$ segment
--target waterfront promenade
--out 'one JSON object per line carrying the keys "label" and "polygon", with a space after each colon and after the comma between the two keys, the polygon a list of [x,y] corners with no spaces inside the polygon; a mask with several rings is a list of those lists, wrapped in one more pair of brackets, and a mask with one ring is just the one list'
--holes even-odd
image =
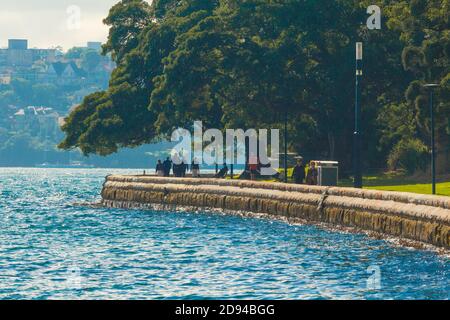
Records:
{"label": "waterfront promenade", "polygon": [[227,212],[243,212],[251,214],[264,214],[271,217],[287,219],[291,221],[304,221],[352,228],[415,241],[449,249],[450,245],[450,199],[446,197],[431,196],[406,193],[331,187],[324,187],[248,181],[215,179],[165,178],[149,176],[132,176],[115,175],[107,177],[102,190],[102,202],[105,207],[126,208],[143,208],[169,210],[188,207],[193,210],[202,209],[212,209]]}

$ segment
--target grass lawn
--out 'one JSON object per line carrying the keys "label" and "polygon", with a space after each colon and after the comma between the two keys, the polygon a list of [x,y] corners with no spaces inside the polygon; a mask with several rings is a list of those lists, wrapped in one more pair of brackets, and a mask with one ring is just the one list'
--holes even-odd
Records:
{"label": "grass lawn", "polygon": [[[431,194],[432,192],[431,183],[427,182],[431,179],[428,177],[410,177],[396,173],[387,173],[375,175],[364,176],[363,183],[365,189],[369,189],[391,191],[406,192],[422,194]],[[438,177],[437,190],[437,195],[450,196],[450,176],[443,177]],[[342,179],[338,182],[340,187],[353,187],[353,181],[349,179]],[[288,176],[291,177],[293,169],[291,167],[288,171]],[[262,180],[268,182],[275,182],[276,180],[269,180]],[[280,173],[285,172],[281,168]],[[292,183],[291,179],[288,180]]]}
{"label": "grass lawn", "polygon": [[[431,184],[405,184],[407,185],[387,186],[371,186],[366,189],[372,189],[392,191],[409,192],[423,194],[431,194]],[[450,196],[450,181],[445,183],[438,183],[436,187],[438,195]]]}
{"label": "grass lawn", "polygon": [[[423,178],[417,179],[404,176],[394,175],[379,175],[375,176],[366,176],[363,180],[364,188],[369,189],[406,192],[425,194],[431,194],[431,183],[425,182]],[[439,195],[450,196],[450,184],[449,179],[442,179],[437,185],[437,194]],[[340,180],[340,186],[351,187],[353,182],[349,180]]]}

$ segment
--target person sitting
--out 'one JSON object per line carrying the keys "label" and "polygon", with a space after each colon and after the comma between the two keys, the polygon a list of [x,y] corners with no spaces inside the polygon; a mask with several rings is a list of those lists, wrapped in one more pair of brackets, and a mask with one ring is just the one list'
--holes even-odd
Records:
{"label": "person sitting", "polygon": [[246,169],[247,170],[241,171],[243,172],[239,175],[238,179],[241,180],[249,180],[251,176],[250,171]]}
{"label": "person sitting", "polygon": [[225,163],[223,168],[213,177],[218,178],[225,178],[228,173],[228,169],[229,170],[226,163]]}
{"label": "person sitting", "polygon": [[296,185],[297,184],[302,184],[304,183],[305,175],[305,168],[303,164],[302,160],[298,160],[296,165],[294,168],[293,172],[292,177]]}

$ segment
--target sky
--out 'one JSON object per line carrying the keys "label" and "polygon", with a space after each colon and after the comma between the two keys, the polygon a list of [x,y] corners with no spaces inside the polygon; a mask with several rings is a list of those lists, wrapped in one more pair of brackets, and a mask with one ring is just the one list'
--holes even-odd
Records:
{"label": "sky", "polygon": [[12,38],[23,39],[29,39],[29,48],[49,48],[58,46],[62,46],[65,50],[75,46],[85,46],[87,41],[99,41],[104,42],[108,34],[108,29],[101,21],[106,17],[111,6],[120,1],[118,0],[0,0],[0,47],[7,47],[8,39]]}

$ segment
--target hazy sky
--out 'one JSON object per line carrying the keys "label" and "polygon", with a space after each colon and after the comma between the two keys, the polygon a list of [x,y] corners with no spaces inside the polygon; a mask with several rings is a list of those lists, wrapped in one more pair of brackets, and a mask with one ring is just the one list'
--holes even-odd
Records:
{"label": "hazy sky", "polygon": [[60,45],[66,50],[71,47],[84,45],[88,41],[100,41],[104,42],[108,33],[107,27],[103,25],[102,21],[107,15],[110,7],[120,0],[0,0],[0,47],[6,47],[8,38],[12,38],[29,39],[29,47],[47,48]]}

